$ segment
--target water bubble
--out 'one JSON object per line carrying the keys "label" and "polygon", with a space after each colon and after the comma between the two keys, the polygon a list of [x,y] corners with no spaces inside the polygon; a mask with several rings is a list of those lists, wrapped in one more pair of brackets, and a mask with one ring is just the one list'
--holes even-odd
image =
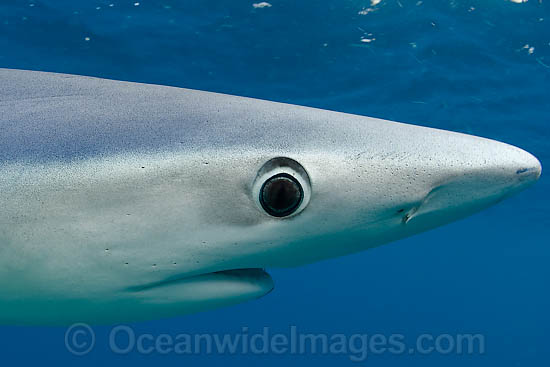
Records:
{"label": "water bubble", "polygon": [[270,3],[266,2],[261,2],[259,3],[254,3],[251,5],[255,8],[263,8],[272,7],[272,5]]}

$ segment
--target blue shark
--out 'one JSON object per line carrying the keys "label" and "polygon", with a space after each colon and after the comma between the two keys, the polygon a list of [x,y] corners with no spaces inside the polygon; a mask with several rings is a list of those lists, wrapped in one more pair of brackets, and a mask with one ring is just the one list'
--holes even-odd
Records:
{"label": "blue shark", "polygon": [[105,324],[170,317],[235,304],[264,296],[273,289],[273,281],[265,268],[291,267],[362,251],[419,233],[471,215],[532,185],[541,175],[541,165],[533,155],[514,146],[480,137],[331,111],[201,91],[44,72],[0,69],[0,324],[62,325],[77,322]]}

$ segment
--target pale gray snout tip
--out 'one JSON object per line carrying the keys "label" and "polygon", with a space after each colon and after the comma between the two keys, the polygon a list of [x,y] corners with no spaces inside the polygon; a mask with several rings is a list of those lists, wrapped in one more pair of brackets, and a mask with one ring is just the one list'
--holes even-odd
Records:
{"label": "pale gray snout tip", "polygon": [[535,156],[530,153],[526,151],[522,150],[522,158],[520,163],[516,171],[516,174],[519,175],[522,180],[536,181],[540,178],[542,171],[542,166],[539,160]]}

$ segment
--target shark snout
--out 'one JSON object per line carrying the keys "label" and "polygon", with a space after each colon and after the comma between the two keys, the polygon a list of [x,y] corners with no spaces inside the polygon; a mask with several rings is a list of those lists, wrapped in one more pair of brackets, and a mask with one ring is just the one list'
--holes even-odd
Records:
{"label": "shark snout", "polygon": [[520,181],[524,181],[527,183],[531,183],[536,181],[541,177],[542,167],[540,161],[534,156],[530,153],[526,151],[521,150],[521,161],[515,162],[515,173]]}
{"label": "shark snout", "polygon": [[532,154],[520,148],[502,143],[494,142],[498,147],[489,161],[489,166],[487,169],[487,174],[490,178],[492,175],[497,189],[501,189],[503,196],[507,196],[523,189],[529,186],[538,180],[541,176],[542,168],[540,161]]}
{"label": "shark snout", "polygon": [[447,184],[464,185],[465,190],[470,190],[469,196],[464,192],[465,197],[471,197],[478,200],[490,199],[494,197],[507,196],[523,189],[534,183],[540,178],[542,169],[541,164],[535,156],[528,152],[515,146],[487,139],[481,139],[476,142],[472,142],[470,149],[457,156],[458,166],[462,167],[463,171],[451,177]]}
{"label": "shark snout", "polygon": [[419,224],[426,219],[446,222],[467,216],[494,204],[528,187],[538,180],[541,175],[542,168],[538,159],[528,152],[514,146],[494,141],[484,139],[477,145],[472,145],[467,153],[463,150],[455,155],[455,169],[449,171],[447,176],[443,177],[430,188],[422,199],[407,214],[404,221]]}

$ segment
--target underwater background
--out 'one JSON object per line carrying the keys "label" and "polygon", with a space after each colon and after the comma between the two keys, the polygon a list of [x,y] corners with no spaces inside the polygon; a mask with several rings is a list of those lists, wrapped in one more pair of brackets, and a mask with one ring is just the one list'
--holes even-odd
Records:
{"label": "underwater background", "polygon": [[61,72],[206,90],[329,109],[473,134],[507,142],[535,154],[543,165],[542,178],[533,187],[483,212],[449,225],[365,252],[292,269],[267,269],[277,283],[275,291],[259,300],[219,310],[165,320],[129,325],[137,335],[222,334],[289,333],[292,327],[302,333],[351,336],[357,334],[403,335],[411,346],[419,335],[482,334],[485,343],[483,353],[434,352],[412,353],[371,352],[358,362],[352,353],[290,352],[189,353],[131,351],[124,354],[114,353],[108,341],[112,327],[94,327],[95,347],[83,356],[74,355],[66,346],[66,328],[0,327],[0,350],[3,364],[42,364],[96,366],[101,364],[235,366],[249,365],[278,366],[326,365],[417,366],[550,366],[550,181],[543,170],[550,158],[550,1],[544,0],[423,0],[326,0],[322,1],[260,0],[133,1],[0,0],[0,67]]}

